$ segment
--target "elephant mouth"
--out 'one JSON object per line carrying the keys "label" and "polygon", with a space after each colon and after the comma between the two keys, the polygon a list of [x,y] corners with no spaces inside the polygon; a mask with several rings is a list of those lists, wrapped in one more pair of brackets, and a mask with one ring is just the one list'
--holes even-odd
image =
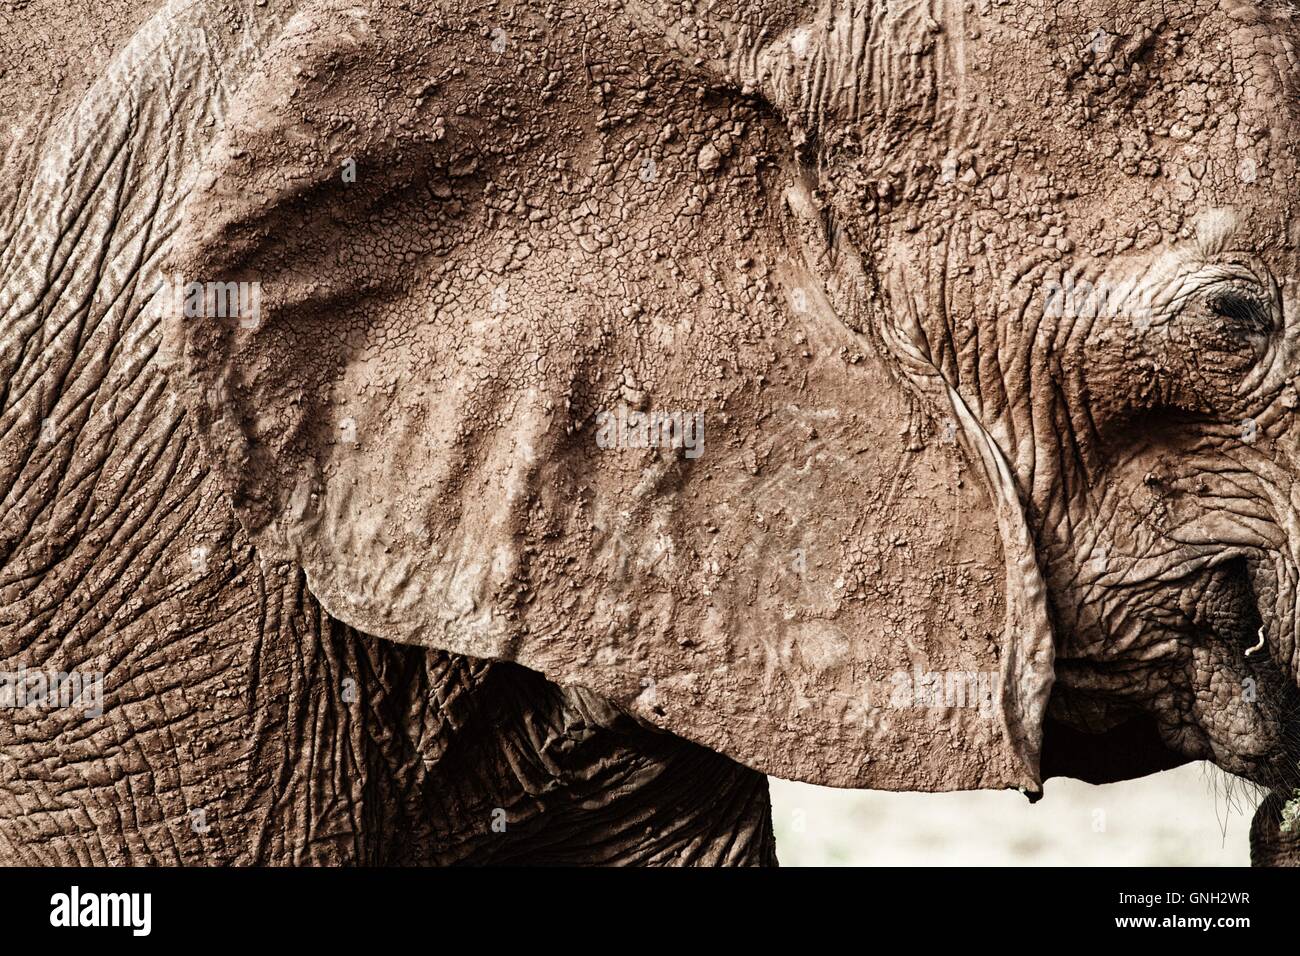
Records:
{"label": "elephant mouth", "polygon": [[[1271,788],[1300,786],[1300,695],[1289,645],[1284,639],[1286,617],[1259,599],[1262,594],[1277,593],[1276,573],[1270,563],[1253,561],[1243,555],[1234,555],[1212,567],[1202,588],[1193,618],[1200,647],[1193,649],[1193,693],[1206,694],[1206,704],[1194,708],[1218,763],[1258,784]],[[1200,673],[1197,665],[1207,665],[1207,674]]]}
{"label": "elephant mouth", "polygon": [[1133,586],[1123,595],[1112,592],[1106,636],[1098,642],[1081,642],[1072,654],[1058,657],[1052,716],[1059,724],[1057,740],[1069,740],[1073,754],[1101,746],[1101,740],[1141,741],[1142,756],[1130,754],[1146,774],[1190,760],[1208,759],[1230,772],[1269,789],[1300,787],[1300,696],[1286,635],[1291,620],[1278,596],[1281,565],[1260,553],[1231,550],[1203,560],[1195,570]]}
{"label": "elephant mouth", "polygon": [[1266,627],[1257,596],[1257,586],[1250,562],[1244,555],[1235,554],[1211,567],[1202,597],[1196,604],[1195,621],[1199,628],[1208,631],[1213,638],[1221,640],[1239,648],[1245,658],[1259,662],[1269,659],[1269,643],[1266,633]]}

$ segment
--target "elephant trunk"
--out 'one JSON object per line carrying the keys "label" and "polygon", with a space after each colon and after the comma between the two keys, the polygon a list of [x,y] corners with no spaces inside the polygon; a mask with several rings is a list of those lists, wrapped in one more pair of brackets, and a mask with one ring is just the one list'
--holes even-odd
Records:
{"label": "elephant trunk", "polygon": [[1275,791],[1267,797],[1256,811],[1250,831],[1251,859],[1252,866],[1300,866],[1300,821],[1296,821],[1294,815],[1287,812],[1288,799],[1294,795]]}

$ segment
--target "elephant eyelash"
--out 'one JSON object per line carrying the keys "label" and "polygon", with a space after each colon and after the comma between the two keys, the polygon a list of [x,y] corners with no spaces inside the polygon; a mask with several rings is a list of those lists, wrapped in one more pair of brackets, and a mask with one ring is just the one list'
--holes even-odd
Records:
{"label": "elephant eyelash", "polygon": [[1237,323],[1263,327],[1267,328],[1270,323],[1270,309],[1262,298],[1240,289],[1226,289],[1211,293],[1206,299],[1206,306],[1213,314]]}

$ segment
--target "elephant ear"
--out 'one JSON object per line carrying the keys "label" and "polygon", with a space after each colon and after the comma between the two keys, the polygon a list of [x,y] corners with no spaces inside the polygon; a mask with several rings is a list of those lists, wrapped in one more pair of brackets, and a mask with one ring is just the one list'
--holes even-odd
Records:
{"label": "elephant ear", "polygon": [[[463,5],[458,13],[322,4],[298,15],[237,103],[191,200],[172,266],[180,303],[167,333],[185,353],[184,389],[209,455],[250,535],[267,555],[300,561],[316,596],[335,617],[379,637],[533,667],[558,683],[586,686],[646,720],[774,775],[840,786],[927,790],[1038,786],[1038,745],[1051,672],[1051,641],[1040,583],[1014,490],[994,447],[910,341],[872,331],[881,306],[842,243],[828,239],[785,128],[762,101],[716,87],[613,9],[583,18],[522,7],[509,24]],[[239,316],[219,306],[246,292]]]}

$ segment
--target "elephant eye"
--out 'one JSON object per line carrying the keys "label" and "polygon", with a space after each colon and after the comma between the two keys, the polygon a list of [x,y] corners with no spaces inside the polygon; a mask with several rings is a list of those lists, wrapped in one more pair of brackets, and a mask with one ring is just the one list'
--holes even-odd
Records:
{"label": "elephant eye", "polygon": [[1271,325],[1269,308],[1262,298],[1244,290],[1235,288],[1212,291],[1206,298],[1206,305],[1211,313],[1252,330],[1266,330]]}

